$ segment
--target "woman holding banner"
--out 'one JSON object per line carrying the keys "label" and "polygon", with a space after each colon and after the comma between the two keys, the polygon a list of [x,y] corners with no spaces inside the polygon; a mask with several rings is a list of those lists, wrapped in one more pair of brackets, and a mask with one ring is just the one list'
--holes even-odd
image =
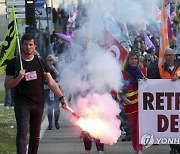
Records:
{"label": "woman holding banner", "polygon": [[125,62],[123,70],[124,86],[120,95],[124,103],[124,109],[128,119],[130,127],[130,131],[132,139],[132,144],[136,154],[142,154],[142,146],[143,145],[139,144],[139,137],[138,118],[138,80],[146,77],[143,75],[147,73],[141,73],[144,71],[139,68],[139,59],[138,52],[136,51],[132,51],[130,52],[129,52]]}

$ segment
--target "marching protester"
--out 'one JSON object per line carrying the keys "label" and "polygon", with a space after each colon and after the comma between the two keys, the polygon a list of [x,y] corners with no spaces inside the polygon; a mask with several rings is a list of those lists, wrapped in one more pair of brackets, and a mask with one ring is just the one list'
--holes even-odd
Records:
{"label": "marching protester", "polygon": [[[116,76],[108,70],[118,71],[121,73],[120,68],[123,62],[119,60],[117,70],[114,66],[114,60],[111,66],[109,56],[101,54],[108,58],[105,62],[99,51],[104,52],[104,40],[111,41],[103,34],[106,30],[112,37],[112,41],[107,48],[112,51],[116,59],[122,56],[122,47],[129,50],[122,72],[123,79],[122,80],[123,87],[120,93],[122,109],[120,115],[122,119],[121,126],[126,132],[125,138],[120,138],[124,141],[132,141],[133,149],[136,154],[142,154],[143,148],[139,141],[140,136],[139,133],[140,127],[138,118],[142,118],[138,110],[138,104],[143,103],[138,101],[138,80],[146,78],[146,72],[148,78],[157,79],[172,79],[173,82],[180,78],[180,68],[179,64],[174,62],[175,57],[174,52],[170,47],[166,49],[164,55],[165,62],[158,67],[158,61],[159,49],[165,49],[162,42],[160,44],[159,33],[166,31],[164,30],[161,31],[160,23],[165,23],[159,15],[163,12],[162,7],[158,4],[151,4],[151,1],[143,2],[134,2],[130,5],[126,2],[121,3],[114,1],[113,2],[107,1],[100,7],[101,1],[88,2],[85,7],[80,5],[81,0],[79,0],[77,11],[73,19],[73,14],[69,14],[62,5],[57,11],[53,9],[54,14],[53,21],[55,30],[50,37],[51,41],[47,40],[48,36],[44,30],[39,32],[40,36],[35,39],[39,41],[36,43],[34,37],[29,34],[22,35],[22,54],[12,59],[7,66],[5,81],[5,89],[13,91],[14,109],[17,126],[16,142],[17,154],[24,154],[28,152],[26,148],[28,129],[30,134],[29,139],[29,145],[28,154],[37,154],[38,149],[41,123],[45,103],[47,102],[47,113],[49,125],[47,129],[52,130],[53,126],[61,131],[59,120],[60,115],[59,102],[65,110],[68,108],[66,99],[63,95],[71,96],[72,107],[76,107],[77,103],[74,98],[79,97],[83,97],[88,94],[99,92],[102,83],[104,89],[99,93],[104,93],[106,88],[109,94],[112,84],[118,85],[115,80]],[[84,145],[85,152],[88,154],[92,151],[92,143],[94,140],[98,153],[104,154],[104,145],[107,143],[101,142],[100,137],[95,137],[88,132],[83,131],[81,135]],[[146,48],[147,43],[141,31],[147,31],[147,35],[154,45],[154,47]],[[170,154],[180,153],[180,144],[170,145]],[[58,72],[53,58],[48,54],[55,54],[59,59],[59,64],[61,73]],[[47,60],[47,63],[42,60],[41,57],[35,54],[35,49],[37,45],[41,49],[45,49],[48,51],[38,50],[42,57]],[[82,44],[84,39],[88,42],[87,52],[78,52],[85,47]],[[56,83],[58,74],[61,74],[62,83],[61,87]],[[148,16],[141,20],[137,19],[141,17],[141,12],[145,11]],[[178,44],[174,41],[169,45],[176,50],[176,44],[178,50]],[[50,88],[46,91],[43,90],[44,82]],[[131,7],[139,5],[138,13],[132,9],[138,7]],[[122,23],[126,28],[123,35]],[[46,46],[51,43],[52,51]],[[107,113],[111,110],[115,112],[112,108],[108,108]],[[180,22],[177,27],[173,29],[176,30],[180,27]],[[47,98],[44,97],[46,92],[48,93]],[[119,92],[120,86],[115,89]],[[97,60],[99,65],[94,65]],[[153,9],[145,9],[145,6]],[[98,48],[94,45],[99,43]],[[70,85],[69,89],[65,84]],[[111,131],[110,136],[111,138],[113,130]],[[115,8],[112,10],[107,10],[110,8]],[[125,11],[132,10],[131,13]],[[55,25],[59,21],[59,26]],[[100,64],[104,64],[101,69]],[[43,42],[46,37],[46,43]],[[132,12],[137,13],[135,16]],[[96,3],[95,8],[92,7]],[[174,2],[171,6],[175,6]],[[174,18],[170,20],[174,22]],[[101,57],[100,61],[97,57]],[[78,153],[76,150],[72,152]],[[114,6],[110,7],[111,3]],[[167,37],[167,34],[162,35]],[[83,91],[87,92],[84,95]],[[87,10],[89,7],[91,11]],[[48,32],[50,27],[48,26]],[[119,126],[116,128],[119,130]],[[97,74],[101,77],[96,76]],[[102,115],[104,116],[105,112]]]}
{"label": "marching protester", "polygon": [[123,74],[124,82],[124,86],[121,93],[120,94],[122,99],[124,103],[124,110],[127,116],[128,121],[129,121],[132,143],[134,150],[136,153],[137,154],[142,154],[142,146],[143,145],[139,144],[139,137],[138,110],[138,79],[143,79],[144,77],[143,73],[142,72],[139,67],[139,57],[137,51],[133,51],[129,52],[124,65]]}
{"label": "marching protester", "polygon": [[143,58],[143,67],[147,68],[151,65],[152,61],[151,55],[150,54],[146,54]]}
{"label": "marching protester", "polygon": [[[48,128],[50,130],[52,130],[53,124],[53,118],[54,116],[54,120],[56,129],[59,129],[60,128],[59,121],[60,112],[59,105],[58,97],[56,97],[52,91],[48,88],[46,100],[47,104],[47,113],[49,125]],[[55,81],[56,81],[59,74],[59,73],[56,67],[56,64],[58,61],[54,55],[50,55],[46,58],[46,62],[49,69],[51,75]],[[54,110],[54,114],[53,112]]]}
{"label": "marching protester", "polygon": [[11,89],[9,89],[5,88],[5,94],[4,103],[4,107],[8,109],[9,107],[13,107],[14,104],[13,101]]}
{"label": "marching protester", "polygon": [[55,56],[59,56],[61,54],[65,51],[69,50],[69,49],[71,46],[71,40],[70,36],[60,33],[55,33],[57,37],[57,39],[54,43],[53,45],[53,49]]}
{"label": "marching protester", "polygon": [[28,131],[29,128],[29,143],[28,154],[37,154],[38,151],[41,122],[44,108],[44,88],[43,90],[44,80],[45,80],[52,91],[59,99],[62,105],[62,108],[66,109],[66,104],[67,102],[60,89],[58,84],[55,82],[47,68],[45,64],[44,66],[41,58],[34,54],[36,46],[35,37],[28,33],[23,35],[21,40],[22,46],[22,51],[20,56],[12,59],[8,64],[6,69],[5,86],[7,88],[14,89],[14,109],[16,120],[17,125],[16,146],[17,150],[17,154],[26,154],[26,143]]}
{"label": "marching protester", "polygon": [[[180,64],[175,62],[175,54],[173,49],[171,48],[166,48],[164,54],[164,62],[163,64],[156,67],[155,72],[156,72],[154,76],[152,78],[152,72],[151,74],[152,70],[150,69],[148,69],[147,73],[147,77],[150,76],[151,78],[158,79],[172,79],[170,80],[175,81],[179,79],[180,77]],[[178,144],[170,144],[170,148],[171,148],[170,154],[175,154],[180,153],[180,145]]]}

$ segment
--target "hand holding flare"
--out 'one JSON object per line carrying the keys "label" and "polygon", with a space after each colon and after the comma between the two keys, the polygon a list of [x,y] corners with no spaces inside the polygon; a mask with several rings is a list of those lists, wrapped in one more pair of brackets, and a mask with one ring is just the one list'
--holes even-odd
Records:
{"label": "hand holding flare", "polygon": [[77,119],[81,118],[76,114],[78,113],[74,113],[76,112],[68,106],[66,106],[66,110],[72,113],[72,115],[76,117]]}

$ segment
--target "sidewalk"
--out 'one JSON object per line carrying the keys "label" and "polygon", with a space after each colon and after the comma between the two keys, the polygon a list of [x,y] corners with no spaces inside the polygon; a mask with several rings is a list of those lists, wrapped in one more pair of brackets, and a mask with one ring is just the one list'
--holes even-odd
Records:
{"label": "sidewalk", "polygon": [[[48,124],[47,119],[43,122],[42,131],[41,130],[42,134],[41,134],[42,136],[44,131],[45,133],[40,142],[40,145],[38,154],[85,154],[85,152],[82,139],[78,137],[80,136],[80,131],[74,126],[72,126],[70,122],[66,120],[66,116],[72,116],[66,112],[68,111],[65,111],[61,109],[60,126],[61,126],[59,130],[57,130],[54,126],[53,130],[46,130]],[[105,151],[104,149],[105,154],[134,154],[134,153],[131,142],[122,142],[120,137],[118,141],[115,145],[109,146],[111,145],[105,145]],[[147,149],[143,150],[143,154],[169,154],[170,149],[169,145],[155,145]],[[96,148],[94,142],[93,143],[91,153],[92,154],[97,154]]]}

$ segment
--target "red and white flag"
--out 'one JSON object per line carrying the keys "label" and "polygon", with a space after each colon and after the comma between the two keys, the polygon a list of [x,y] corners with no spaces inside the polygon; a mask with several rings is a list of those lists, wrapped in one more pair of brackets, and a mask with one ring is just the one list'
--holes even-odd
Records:
{"label": "red and white flag", "polygon": [[[122,65],[125,60],[128,54],[128,53],[125,47],[122,46],[125,44],[127,44],[126,41],[123,41],[119,42],[106,30],[104,34],[105,38],[104,41],[104,45],[106,49],[107,49],[114,54],[114,56],[118,62],[122,63]],[[112,96],[119,99],[119,96],[117,92],[113,90],[112,89],[111,94]]]}
{"label": "red and white flag", "polygon": [[124,41],[119,42],[107,31],[105,31],[105,35],[104,44],[105,48],[112,52],[117,60],[123,63],[126,58],[128,53],[126,49],[125,48],[122,44],[126,42]]}

